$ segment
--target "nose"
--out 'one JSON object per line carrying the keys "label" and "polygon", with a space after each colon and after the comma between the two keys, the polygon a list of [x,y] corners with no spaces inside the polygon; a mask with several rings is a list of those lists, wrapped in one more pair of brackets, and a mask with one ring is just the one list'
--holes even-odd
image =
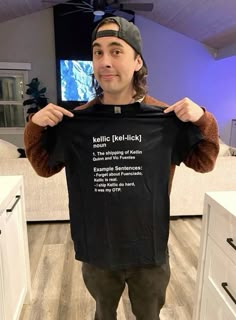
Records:
{"label": "nose", "polygon": [[109,54],[105,53],[104,53],[100,60],[101,66],[103,67],[110,68],[112,66],[111,57]]}

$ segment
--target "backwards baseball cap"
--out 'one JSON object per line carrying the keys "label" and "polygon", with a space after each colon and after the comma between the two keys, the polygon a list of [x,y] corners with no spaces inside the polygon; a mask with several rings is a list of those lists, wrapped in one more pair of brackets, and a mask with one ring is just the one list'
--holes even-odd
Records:
{"label": "backwards baseball cap", "polygon": [[142,41],[140,32],[136,25],[121,17],[109,17],[104,20],[108,19],[112,22],[116,23],[119,27],[119,31],[113,30],[104,30],[98,31],[98,30],[102,24],[103,26],[103,20],[97,25],[92,34],[92,43],[98,38],[102,37],[106,37],[113,36],[119,38],[123,40],[131,46],[142,58],[144,66],[146,67],[146,65],[142,55]]}

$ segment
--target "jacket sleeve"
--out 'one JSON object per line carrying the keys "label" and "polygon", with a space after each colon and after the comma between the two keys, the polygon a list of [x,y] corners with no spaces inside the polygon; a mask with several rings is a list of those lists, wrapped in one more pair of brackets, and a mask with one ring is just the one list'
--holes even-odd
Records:
{"label": "jacket sleeve", "polygon": [[196,122],[194,124],[199,127],[200,130],[203,137],[203,139],[193,150],[187,157],[184,161],[185,165],[195,170],[195,171],[204,173],[213,170],[219,151],[219,140],[218,127],[215,119],[213,115],[209,112],[205,111],[202,117]]}
{"label": "jacket sleeve", "polygon": [[24,133],[24,141],[26,154],[29,161],[37,174],[43,177],[49,177],[59,172],[64,166],[63,162],[59,164],[54,167],[50,167],[48,163],[48,158],[49,158],[48,154],[46,150],[43,146],[42,141],[45,128],[39,126],[34,124],[30,119],[25,128]]}

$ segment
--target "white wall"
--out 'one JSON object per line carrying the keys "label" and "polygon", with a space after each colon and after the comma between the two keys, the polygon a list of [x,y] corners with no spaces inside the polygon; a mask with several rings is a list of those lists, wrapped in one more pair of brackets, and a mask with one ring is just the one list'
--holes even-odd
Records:
{"label": "white wall", "polygon": [[141,17],[137,15],[136,22],[140,29],[143,37],[143,54],[149,68],[148,85],[150,94],[163,100],[170,104],[186,96],[188,96],[200,104],[204,104],[202,79],[204,78],[205,69],[208,64],[212,62],[212,57],[205,48],[201,44],[182,35],[166,28],[156,23]]}
{"label": "white wall", "polygon": [[47,96],[51,102],[56,102],[56,74],[55,55],[54,34],[53,13],[52,9],[48,9],[29,15],[20,17],[0,24],[0,62],[24,62],[31,63],[32,70],[29,73],[29,81],[34,77],[38,77],[42,85],[47,87]]}
{"label": "white wall", "polygon": [[198,42],[190,39],[183,35],[170,30],[140,16],[136,16],[136,23],[140,29],[143,39],[143,54],[146,62],[149,67],[149,74],[148,79],[149,93],[153,96],[170,104],[186,96],[197,103],[206,107],[209,111],[213,113],[218,122],[221,138],[228,144],[229,140],[231,125],[231,119],[236,118],[236,56],[227,59],[216,61],[210,54],[207,48]]}
{"label": "white wall", "polygon": [[214,62],[214,64],[209,66],[208,71],[208,82],[206,88],[206,102],[214,112],[215,115],[219,123],[221,139],[229,143],[230,139],[230,135],[231,129],[232,119],[236,119],[236,55],[222,60],[218,60]]}

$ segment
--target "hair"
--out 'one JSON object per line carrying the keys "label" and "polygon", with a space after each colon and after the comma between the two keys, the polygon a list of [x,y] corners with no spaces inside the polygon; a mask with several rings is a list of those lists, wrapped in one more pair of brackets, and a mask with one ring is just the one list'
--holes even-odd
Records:
{"label": "hair", "polygon": [[[135,91],[135,93],[133,97],[136,101],[137,100],[144,97],[147,93],[147,77],[148,71],[147,73],[147,68],[144,64],[143,60],[143,65],[139,71],[135,71],[133,77],[133,87]],[[96,97],[102,96],[103,90],[97,81],[93,73],[92,78],[92,82],[95,92]],[[98,28],[103,25],[111,23],[115,23],[117,22],[111,18],[113,17],[108,17],[103,20],[99,25],[98,23]],[[134,55],[134,59],[136,59],[139,54],[134,50],[135,54]]]}

